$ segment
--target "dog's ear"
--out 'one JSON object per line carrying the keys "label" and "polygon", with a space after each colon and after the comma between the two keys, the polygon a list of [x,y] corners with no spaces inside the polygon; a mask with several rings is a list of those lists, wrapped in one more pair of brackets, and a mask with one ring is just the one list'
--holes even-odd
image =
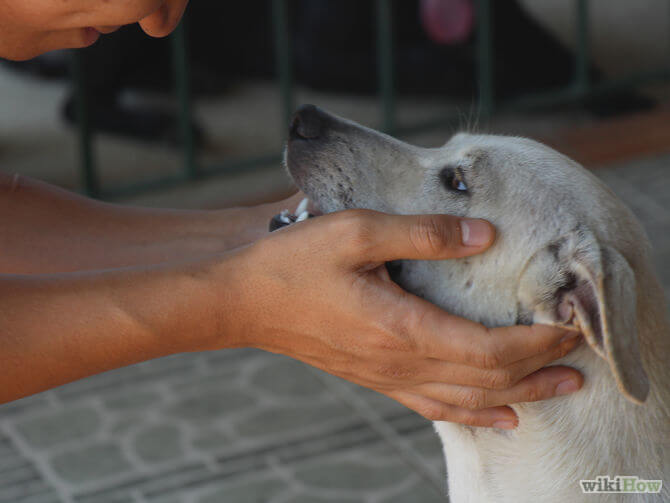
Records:
{"label": "dog's ear", "polygon": [[638,345],[636,310],[636,282],[634,272],[624,257],[616,250],[608,246],[600,246],[594,235],[586,229],[577,229],[534,254],[521,275],[518,295],[520,315],[536,323],[572,326],[580,330],[593,350],[607,361],[621,393],[634,403],[643,404],[649,392],[649,381],[643,366]]}

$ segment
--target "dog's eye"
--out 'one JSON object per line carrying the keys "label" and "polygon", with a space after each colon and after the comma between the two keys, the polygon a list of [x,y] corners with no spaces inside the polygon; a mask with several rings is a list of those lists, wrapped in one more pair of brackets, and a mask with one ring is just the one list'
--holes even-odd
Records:
{"label": "dog's eye", "polygon": [[441,170],[440,177],[443,184],[447,189],[463,193],[468,193],[468,188],[465,182],[464,176],[461,168],[454,168],[448,167]]}

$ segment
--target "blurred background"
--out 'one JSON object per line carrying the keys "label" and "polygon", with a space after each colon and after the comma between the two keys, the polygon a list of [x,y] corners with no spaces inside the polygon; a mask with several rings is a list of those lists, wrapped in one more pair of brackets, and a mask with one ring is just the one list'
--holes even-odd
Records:
{"label": "blurred background", "polygon": [[[630,205],[649,231],[658,273],[670,298],[670,3],[666,0],[338,0],[249,0],[245,3],[193,0],[178,31],[168,39],[150,40],[135,26],[124,27],[87,50],[55,52],[25,63],[0,62],[0,165],[5,172],[17,172],[95,197],[121,203],[184,208],[216,208],[281,199],[293,190],[280,161],[292,109],[308,102],[423,146],[439,146],[460,129],[533,137],[584,163]],[[0,407],[0,503],[81,503],[346,502],[387,503],[444,501],[445,473],[439,442],[428,422],[389,400],[279,356],[248,350],[180,355],[117,370]]]}

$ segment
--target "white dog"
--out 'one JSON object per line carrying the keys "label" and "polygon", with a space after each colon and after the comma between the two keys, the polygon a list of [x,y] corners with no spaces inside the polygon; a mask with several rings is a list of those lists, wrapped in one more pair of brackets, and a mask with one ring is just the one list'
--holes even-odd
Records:
{"label": "white dog", "polygon": [[[632,213],[596,178],[572,160],[539,143],[521,138],[457,134],[443,148],[420,149],[324,112],[313,106],[304,106],[295,117],[287,149],[287,167],[298,185],[324,213],[358,207],[399,214],[440,213],[489,219],[498,229],[498,240],[487,253],[466,259],[443,261],[402,261],[394,278],[399,284],[453,313],[493,326],[539,323],[573,326],[581,330],[588,342],[558,362],[579,369],[585,376],[584,388],[578,393],[545,401],[513,405],[520,421],[516,431],[473,428],[449,423],[436,423],[447,460],[450,499],[453,503],[522,502],[670,501],[670,331],[663,294],[650,265],[648,240]],[[631,476],[665,482],[660,494],[584,494],[582,481],[601,477]],[[599,489],[617,489],[613,480]]]}

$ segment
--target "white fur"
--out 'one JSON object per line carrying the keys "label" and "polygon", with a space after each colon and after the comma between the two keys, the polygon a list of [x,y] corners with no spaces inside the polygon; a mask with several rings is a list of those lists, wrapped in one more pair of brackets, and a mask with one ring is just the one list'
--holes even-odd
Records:
{"label": "white fur", "polygon": [[[323,211],[363,208],[402,214],[443,213],[485,218],[496,224],[499,239],[487,253],[466,259],[439,262],[405,261],[396,280],[404,287],[454,313],[491,326],[514,325],[525,308],[535,322],[584,324],[583,311],[565,320],[555,319],[573,311],[571,303],[554,310],[550,294],[558,285],[563,259],[575,275],[593,283],[609,324],[603,347],[584,344],[558,363],[581,369],[586,378],[583,389],[573,395],[537,402],[514,405],[520,425],[512,431],[467,427],[446,422],[434,425],[442,441],[447,462],[450,498],[453,503],[670,501],[670,332],[663,294],[651,267],[648,241],[635,217],[602,183],[572,160],[536,142],[521,138],[459,134],[440,149],[419,149],[323,112],[322,138],[288,142],[287,166],[300,186]],[[578,481],[606,475],[636,476],[665,481],[662,495],[583,495]],[[448,166],[463,168],[468,195],[450,191],[440,184],[439,173]],[[613,361],[614,347],[639,348],[638,360]],[[562,242],[561,255],[543,254],[553,242]],[[602,291],[608,294],[610,305],[604,306]],[[636,372],[624,372],[637,364]],[[643,381],[648,380],[648,397]]]}

